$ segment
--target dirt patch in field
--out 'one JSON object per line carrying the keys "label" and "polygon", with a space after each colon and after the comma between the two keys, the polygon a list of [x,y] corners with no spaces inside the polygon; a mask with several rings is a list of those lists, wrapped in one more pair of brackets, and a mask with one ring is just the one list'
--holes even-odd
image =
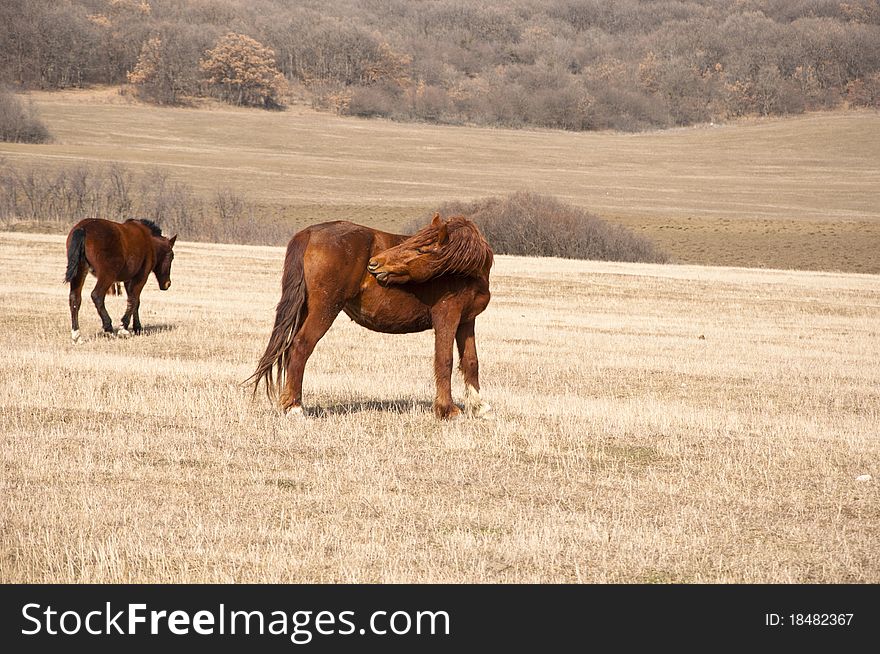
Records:
{"label": "dirt patch in field", "polygon": [[650,219],[639,218],[613,218],[616,222],[651,239],[677,263],[869,273],[880,274],[880,221],[828,221],[742,218],[732,219],[680,218]]}

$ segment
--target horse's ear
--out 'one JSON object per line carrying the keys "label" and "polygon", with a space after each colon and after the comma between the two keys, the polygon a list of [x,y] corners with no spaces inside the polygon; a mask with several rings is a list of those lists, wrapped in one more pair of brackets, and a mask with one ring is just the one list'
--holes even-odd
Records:
{"label": "horse's ear", "polygon": [[173,247],[177,238],[177,237],[176,233],[174,236],[169,239],[169,243],[171,247]]}
{"label": "horse's ear", "polygon": [[438,233],[437,243],[440,245],[445,245],[448,240],[448,229],[447,224],[443,223],[440,227]]}
{"label": "horse's ear", "polygon": [[432,227],[439,227],[442,223],[441,217],[439,212],[436,212],[433,217],[431,224]]}

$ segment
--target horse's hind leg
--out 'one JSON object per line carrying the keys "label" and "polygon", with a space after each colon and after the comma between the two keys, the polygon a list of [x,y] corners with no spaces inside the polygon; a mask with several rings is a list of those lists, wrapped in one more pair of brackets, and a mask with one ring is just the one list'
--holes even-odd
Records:
{"label": "horse's hind leg", "polygon": [[294,416],[301,416],[303,412],[302,407],[302,387],[305,365],[316,345],[330,327],[338,314],[340,309],[333,311],[320,306],[307,312],[300,328],[289,346],[285,388],[280,397],[282,410]]}
{"label": "horse's hind leg", "polygon": [[69,302],[71,317],[71,336],[74,343],[78,343],[81,339],[80,334],[78,316],[82,298],[82,290],[88,271],[86,265],[81,267],[74,279],[70,283]]}
{"label": "horse's hind leg", "polygon": [[460,324],[456,332],[456,342],[459,355],[459,367],[464,378],[466,391],[465,398],[465,408],[468,413],[476,417],[484,417],[491,409],[490,405],[480,398],[479,369],[475,340],[474,320]]}
{"label": "horse's hind leg", "polygon": [[113,334],[112,321],[105,307],[105,296],[110,286],[113,282],[112,280],[103,279],[99,277],[95,287],[91,293],[91,297],[101,318],[103,330],[106,334]]}

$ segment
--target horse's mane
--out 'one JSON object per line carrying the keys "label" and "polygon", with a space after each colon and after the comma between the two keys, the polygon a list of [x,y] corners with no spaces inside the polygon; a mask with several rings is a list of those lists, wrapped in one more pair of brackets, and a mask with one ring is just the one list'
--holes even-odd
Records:
{"label": "horse's mane", "polygon": [[153,236],[162,236],[161,228],[154,222],[150,220],[146,219],[138,219],[137,221],[149,228]]}
{"label": "horse's mane", "polygon": [[[468,276],[480,276],[485,269],[491,268],[493,261],[493,252],[488,243],[472,221],[461,216],[450,217],[445,224],[448,234],[448,240],[436,253],[432,260],[435,277],[447,274],[456,274]],[[410,240],[414,248],[436,243],[440,226],[429,225],[412,236]]]}

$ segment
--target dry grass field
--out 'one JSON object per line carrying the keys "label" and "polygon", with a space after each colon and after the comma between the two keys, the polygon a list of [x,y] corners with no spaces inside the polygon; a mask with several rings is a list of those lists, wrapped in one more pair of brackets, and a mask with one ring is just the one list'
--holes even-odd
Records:
{"label": "dry grass field", "polygon": [[[81,314],[85,344],[70,344],[62,236],[0,233],[0,431],[3,473],[0,477],[0,582],[880,582],[880,286],[875,276],[721,268],[620,264],[498,257],[493,276],[493,302],[476,324],[485,399],[495,405],[495,419],[439,423],[432,418],[431,333],[393,337],[369,332],[341,317],[319,345],[306,371],[307,421],[289,421],[243,386],[267,340],[279,291],[282,249],[179,243],[171,290],[160,294],[152,279],[143,296],[144,336],[124,340],[95,337],[101,323],[87,302]],[[122,312],[122,299],[107,301],[116,321]],[[460,401],[463,385],[456,377],[453,390]]]}
{"label": "dry grass field", "polygon": [[282,113],[207,105],[193,108],[158,108],[131,102],[112,89],[31,94],[55,141],[50,145],[0,144],[0,156],[15,164],[34,164],[45,167],[81,162],[119,162],[137,170],[157,167],[207,195],[228,186],[261,206],[265,220],[286,220],[292,227],[341,217],[391,230],[442,203],[526,190],[550,194],[646,234],[681,263],[712,264],[880,273],[880,113],[873,111],[828,113],[636,134],[517,130],[410,124],[340,117],[295,106]]}

